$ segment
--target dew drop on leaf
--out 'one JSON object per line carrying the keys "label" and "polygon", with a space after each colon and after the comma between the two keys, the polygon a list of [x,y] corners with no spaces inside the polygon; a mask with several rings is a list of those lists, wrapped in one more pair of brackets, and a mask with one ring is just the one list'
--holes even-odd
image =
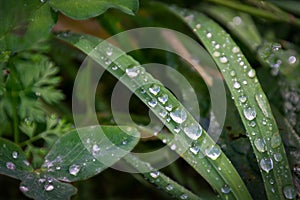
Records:
{"label": "dew drop on leaf", "polygon": [[244,115],[246,119],[250,121],[256,118],[256,113],[255,109],[251,107],[248,107],[244,109],[243,112]]}
{"label": "dew drop on leaf", "polygon": [[25,186],[20,186],[19,189],[23,192],[28,192],[29,190],[29,188]]}
{"label": "dew drop on leaf", "polygon": [[186,120],[187,116],[187,115],[184,109],[180,107],[179,107],[175,109],[171,112],[170,111],[170,116],[173,121],[180,124],[182,123]]}
{"label": "dew drop on leaf", "polygon": [[268,173],[269,173],[269,171],[273,169],[273,160],[270,158],[262,158],[260,161],[260,165],[261,169]]}
{"label": "dew drop on leaf", "polygon": [[279,153],[275,153],[274,156],[275,161],[280,162],[282,159],[283,158],[281,154]]}
{"label": "dew drop on leaf", "polygon": [[140,67],[136,66],[131,67],[126,68],[126,70],[125,71],[128,76],[128,77],[133,78],[137,77],[139,75],[140,71]]}
{"label": "dew drop on leaf", "polygon": [[223,63],[227,63],[228,61],[227,57],[223,56],[220,58],[220,62]]}
{"label": "dew drop on leaf", "polygon": [[163,104],[165,104],[168,100],[168,95],[166,94],[164,94],[158,97],[158,101],[162,103]]}
{"label": "dew drop on leaf", "polygon": [[233,86],[235,89],[239,89],[241,86],[239,82],[235,81],[233,84]]}
{"label": "dew drop on leaf", "polygon": [[14,151],[12,153],[12,157],[15,159],[19,158],[18,157],[18,152]]}
{"label": "dew drop on leaf", "polygon": [[44,187],[45,190],[48,191],[52,191],[54,188],[55,187],[51,184],[45,184]]}
{"label": "dew drop on leaf", "polygon": [[16,169],[16,167],[14,163],[10,162],[6,162],[6,165],[7,169],[14,170]]}
{"label": "dew drop on leaf", "polygon": [[206,34],[206,36],[207,38],[211,38],[212,36],[212,32],[211,34],[210,32]]}
{"label": "dew drop on leaf", "polygon": [[288,63],[291,64],[297,63],[296,62],[297,60],[295,56],[290,56],[288,59]]}
{"label": "dew drop on leaf", "polygon": [[245,103],[247,101],[247,97],[243,95],[239,97],[239,101],[242,103]]}
{"label": "dew drop on leaf", "polygon": [[111,56],[113,53],[113,48],[111,47],[107,47],[106,52],[107,56]]}
{"label": "dew drop on leaf", "polygon": [[149,92],[153,94],[153,95],[157,95],[160,91],[160,86],[156,84],[154,84],[149,88]]}
{"label": "dew drop on leaf", "polygon": [[270,117],[269,116],[267,108],[267,103],[265,101],[265,99],[264,99],[262,94],[256,94],[255,97],[255,99],[259,107],[263,113],[266,117]]}
{"label": "dew drop on leaf", "polygon": [[190,147],[189,149],[193,154],[197,155],[199,153],[200,149],[198,146],[192,146],[194,147]]}
{"label": "dew drop on leaf", "polygon": [[173,107],[172,104],[170,104],[165,107],[165,108],[167,111],[171,111]]}
{"label": "dew drop on leaf", "polygon": [[157,100],[154,98],[152,98],[149,102],[148,100],[148,105],[153,108],[154,107],[157,105]]}
{"label": "dew drop on leaf", "polygon": [[187,124],[184,128],[183,130],[186,135],[193,140],[197,140],[202,134],[202,127],[197,123],[189,123],[191,124]]}
{"label": "dew drop on leaf", "polygon": [[232,48],[232,53],[236,53],[240,52],[240,49],[239,48],[235,46],[235,47]]}
{"label": "dew drop on leaf", "polygon": [[212,147],[205,149],[205,153],[207,157],[211,158],[212,160],[216,160],[221,154],[221,150],[216,146],[212,146]]}
{"label": "dew drop on leaf", "polygon": [[79,165],[74,164],[70,166],[69,169],[69,173],[74,176],[77,176],[81,168]]}
{"label": "dew drop on leaf", "polygon": [[221,189],[222,193],[227,194],[231,191],[231,189],[226,183]]}
{"label": "dew drop on leaf", "polygon": [[166,110],[162,109],[159,113],[159,115],[163,118],[165,118],[167,116],[168,112]]}
{"label": "dew drop on leaf", "polygon": [[283,193],[286,199],[293,199],[295,198],[297,194],[295,188],[291,185],[286,185],[288,186],[284,186],[283,189]]}
{"label": "dew drop on leaf", "polygon": [[256,74],[255,70],[254,69],[250,69],[247,74],[249,78],[254,78]]}
{"label": "dew drop on leaf", "polygon": [[254,144],[256,148],[259,152],[265,152],[266,150],[266,143],[264,138],[260,139],[262,138],[257,138],[254,140]]}
{"label": "dew drop on leaf", "polygon": [[180,199],[184,199],[183,200],[188,198],[188,195],[186,194],[182,194],[181,196],[180,194]]}
{"label": "dew drop on leaf", "polygon": [[276,148],[280,146],[281,142],[281,139],[279,134],[277,133],[275,133],[271,138],[271,146],[272,148]]}
{"label": "dew drop on leaf", "polygon": [[159,171],[153,171],[155,172],[150,172],[150,176],[155,179],[159,177],[160,173]]}
{"label": "dew drop on leaf", "polygon": [[166,188],[167,191],[169,191],[173,190],[173,186],[171,185],[167,185]]}

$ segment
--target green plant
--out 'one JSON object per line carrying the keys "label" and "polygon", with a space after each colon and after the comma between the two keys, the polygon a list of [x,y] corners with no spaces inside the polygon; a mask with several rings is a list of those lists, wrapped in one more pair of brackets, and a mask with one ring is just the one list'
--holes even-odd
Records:
{"label": "green plant", "polygon": [[[1,2],[0,57],[0,67],[3,72],[0,81],[0,118],[2,126],[0,144],[0,173],[22,181],[19,188],[28,198],[41,199],[69,199],[73,196],[78,199],[98,198],[87,191],[96,184],[91,177],[95,177],[100,185],[106,178],[99,176],[107,174],[110,180],[119,180],[113,178],[115,173],[105,169],[113,166],[124,165],[137,172],[153,185],[162,189],[148,198],[169,198],[168,194],[178,199],[295,199],[299,193],[299,130],[299,66],[299,25],[298,12],[292,9],[298,2],[290,1],[283,5],[278,1],[258,1],[254,0],[234,1],[205,0],[198,2],[175,1],[173,5],[156,1],[141,1],[140,9],[138,0],[128,1],[117,0],[89,1],[19,1],[12,3],[5,0]],[[197,76],[188,64],[170,52],[150,50],[135,51],[127,53],[106,40],[82,33],[59,32],[67,21],[66,16],[75,20],[95,19],[86,22],[107,32],[99,36],[103,38],[135,27],[152,26],[171,28],[191,36],[204,46],[214,62],[203,53],[198,59],[190,55],[188,44],[179,44],[169,31],[165,39],[195,62],[203,78]],[[158,62],[167,64],[181,72],[196,90],[201,117],[209,119],[217,126],[218,122],[210,115],[211,104],[206,83],[213,86],[216,72],[203,70],[202,65],[217,65],[227,86],[227,116],[220,138],[216,143],[207,132],[205,121],[200,124],[195,117],[155,75],[150,73],[139,63]],[[124,121],[120,124],[114,121],[114,116],[110,106],[110,92],[118,80],[135,94],[129,106],[134,105],[132,117],[136,123]],[[75,101],[70,92],[79,64],[85,55],[89,56],[86,66],[93,66],[96,62],[112,75],[104,74],[104,86],[97,90],[95,105],[98,119],[101,125],[92,125],[93,109],[88,105],[92,102],[89,89],[93,88],[92,77],[96,68],[86,68],[78,72],[85,75],[75,83],[74,92],[79,88]],[[160,169],[130,152],[140,151],[145,152],[161,147],[163,143],[182,158],[165,169]],[[127,197],[124,189],[134,191],[124,182],[117,191],[114,186],[101,185],[107,194],[99,197]],[[166,128],[156,133],[154,129],[138,126],[149,123],[149,118],[142,115],[150,109]],[[77,106],[76,101],[84,102],[87,107],[75,113],[86,127],[79,128],[70,105]],[[135,44],[131,37],[120,40],[118,45],[134,48]],[[146,186],[147,182],[134,173],[135,178]],[[278,30],[278,26],[287,27],[288,31]],[[153,136],[147,139],[141,139],[144,134]],[[153,36],[152,40],[158,40],[158,36]],[[185,168],[191,169],[185,175]],[[271,83],[279,88],[270,87]],[[92,30],[94,35],[100,34]]]}

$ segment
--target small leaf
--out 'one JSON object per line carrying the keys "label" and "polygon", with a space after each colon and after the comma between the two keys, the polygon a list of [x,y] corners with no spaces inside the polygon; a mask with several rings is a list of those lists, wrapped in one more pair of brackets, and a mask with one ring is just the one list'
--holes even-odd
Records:
{"label": "small leaf", "polygon": [[137,12],[139,5],[139,4],[138,0],[96,0],[92,1],[74,0],[68,0],[64,1],[56,0],[49,0],[50,6],[56,10],[60,11],[66,15],[74,19],[85,19],[98,16],[99,15],[105,12],[107,9],[112,8],[116,8],[128,14],[132,15]]}
{"label": "small leaf", "polygon": [[54,145],[46,157],[42,169],[52,176],[62,181],[70,182],[87,179],[99,173],[112,165],[132,150],[139,140],[139,133],[133,128],[128,127],[106,126],[90,126],[92,127],[81,128],[70,132],[61,137]]}
{"label": "small leaf", "polygon": [[24,178],[28,173],[33,171],[33,169],[29,163],[26,159],[25,155],[19,146],[5,139],[1,138],[0,139],[0,158],[1,156],[0,163],[0,174],[6,175],[20,180]]}

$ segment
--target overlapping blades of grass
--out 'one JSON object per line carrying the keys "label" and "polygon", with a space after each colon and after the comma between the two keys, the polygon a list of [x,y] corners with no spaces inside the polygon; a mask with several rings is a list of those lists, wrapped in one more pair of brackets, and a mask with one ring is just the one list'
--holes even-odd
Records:
{"label": "overlapping blades of grass", "polygon": [[121,81],[143,101],[157,116],[174,135],[174,139],[170,141],[171,149],[175,151],[179,154],[200,174],[205,178],[208,182],[219,194],[223,199],[252,199],[239,175],[227,157],[199,124],[174,96],[170,91],[163,86],[160,82],[156,80],[140,66],[140,64],[131,57],[127,55],[119,49],[100,39],[86,35],[68,34],[61,34],[57,37],[72,44],[90,56],[94,60],[101,65],[108,71]]}
{"label": "overlapping blades of grass", "polygon": [[201,13],[175,7],[169,9],[188,24],[198,37],[212,56],[220,69],[228,86],[239,112],[256,156],[264,182],[267,195],[269,199],[294,199],[296,194],[292,181],[291,174],[282,141],[275,121],[267,99],[256,77],[255,70],[253,70],[239,48],[228,34],[215,22]]}

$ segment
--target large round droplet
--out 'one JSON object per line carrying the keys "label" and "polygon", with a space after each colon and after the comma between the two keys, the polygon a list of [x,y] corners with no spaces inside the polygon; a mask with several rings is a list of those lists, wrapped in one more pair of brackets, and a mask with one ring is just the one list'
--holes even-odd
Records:
{"label": "large round droplet", "polygon": [[74,164],[70,166],[69,169],[69,173],[74,176],[77,176],[81,168],[80,165],[78,165]]}
{"label": "large round droplet", "polygon": [[220,62],[223,63],[227,63],[228,61],[227,57],[223,56],[220,58]]}
{"label": "large round droplet", "polygon": [[184,128],[185,129],[183,129],[186,135],[193,140],[196,140],[201,136],[202,132],[202,127],[197,123],[189,123],[191,124],[187,124]]}
{"label": "large round droplet", "polygon": [[261,169],[268,173],[269,173],[269,171],[273,169],[273,160],[270,158],[262,158],[260,161],[260,165]]}
{"label": "large round droplet", "polygon": [[255,70],[254,69],[250,69],[247,74],[248,74],[249,79],[250,78],[254,78],[256,74]]}
{"label": "large round droplet", "polygon": [[251,121],[252,120],[256,118],[256,113],[255,109],[251,107],[248,107],[244,109],[243,112],[246,119]]}
{"label": "large round droplet", "polygon": [[140,72],[140,67],[136,66],[131,67],[126,68],[126,70],[125,70],[127,75],[131,78],[134,78],[138,76]]}
{"label": "large round droplet", "polygon": [[216,160],[221,154],[221,150],[216,146],[212,146],[212,147],[205,149],[205,153],[207,157],[211,158],[212,160]]}
{"label": "large round droplet", "polygon": [[265,152],[266,150],[266,142],[264,138],[260,139],[262,138],[257,138],[254,140],[254,144],[256,148],[259,152]]}
{"label": "large round droplet", "polygon": [[275,161],[280,162],[283,158],[281,154],[279,153],[275,153],[274,156]]}
{"label": "large round droplet", "polygon": [[231,189],[226,183],[221,189],[222,193],[227,194],[231,191]]}
{"label": "large round droplet", "polygon": [[18,157],[18,152],[17,151],[13,151],[12,153],[12,157],[15,159],[19,158]]}
{"label": "large round droplet", "polygon": [[290,185],[286,185],[288,186],[284,186],[283,189],[283,193],[286,199],[293,199],[295,198],[297,194],[295,189],[294,186]]}
{"label": "large round droplet", "polygon": [[55,187],[51,184],[45,184],[44,187],[45,190],[48,191],[52,191],[54,188]]}
{"label": "large round droplet", "polygon": [[179,107],[175,109],[171,112],[170,111],[170,116],[174,122],[175,120],[175,122],[180,124],[182,123],[186,120],[187,116],[187,115],[184,109],[180,107]]}

